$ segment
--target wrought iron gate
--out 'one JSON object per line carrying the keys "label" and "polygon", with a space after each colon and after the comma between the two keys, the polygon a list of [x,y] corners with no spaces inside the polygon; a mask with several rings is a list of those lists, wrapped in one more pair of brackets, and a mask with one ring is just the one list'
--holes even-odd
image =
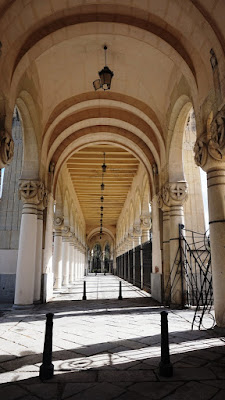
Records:
{"label": "wrought iron gate", "polygon": [[165,295],[165,304],[169,305],[173,304],[173,296],[181,291],[180,296],[182,308],[187,307],[195,307],[194,317],[192,323],[192,329],[196,324],[199,329],[204,326],[204,316],[209,313],[212,320],[212,326],[216,323],[212,312],[213,300],[212,275],[211,266],[210,238],[207,233],[200,233],[184,229],[184,225],[179,225],[179,245],[170,275],[164,291]]}

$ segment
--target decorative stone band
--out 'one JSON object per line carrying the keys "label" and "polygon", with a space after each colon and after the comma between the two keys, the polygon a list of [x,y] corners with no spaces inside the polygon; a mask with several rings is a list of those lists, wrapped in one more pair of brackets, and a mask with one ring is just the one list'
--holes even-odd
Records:
{"label": "decorative stone band", "polygon": [[187,200],[188,192],[188,186],[186,181],[180,181],[178,182],[166,183],[161,189],[161,190],[158,195],[158,207],[163,209],[164,206],[169,207],[173,206],[182,205]]}
{"label": "decorative stone band", "polygon": [[30,214],[37,215],[37,205],[33,203],[24,203],[23,207],[22,214]]}
{"label": "decorative stone band", "polygon": [[55,229],[54,236],[55,237],[62,237],[62,231],[57,229],[56,231]]}
{"label": "decorative stone band", "polygon": [[37,219],[39,220],[43,220],[43,210],[38,207],[37,210]]}
{"label": "decorative stone band", "polygon": [[44,209],[47,203],[47,199],[48,195],[47,191],[44,186],[44,185],[41,181],[21,180],[19,184],[19,194],[18,192],[19,197],[23,202],[25,204],[31,204],[40,205],[39,209]]}
{"label": "decorative stone band", "polygon": [[[206,170],[208,169],[206,164],[210,161],[225,162],[225,105],[216,115],[212,121],[211,125],[208,129],[208,131],[201,135],[196,141],[194,148],[195,156],[195,160],[196,164]],[[208,166],[211,167],[211,165]]]}
{"label": "decorative stone band", "polygon": [[6,130],[2,129],[0,131],[0,169],[3,168],[10,163],[13,157],[14,153],[14,142],[11,135],[6,131]]}
{"label": "decorative stone band", "polygon": [[170,211],[166,210],[164,211],[163,209],[163,222],[169,221],[170,219]]}

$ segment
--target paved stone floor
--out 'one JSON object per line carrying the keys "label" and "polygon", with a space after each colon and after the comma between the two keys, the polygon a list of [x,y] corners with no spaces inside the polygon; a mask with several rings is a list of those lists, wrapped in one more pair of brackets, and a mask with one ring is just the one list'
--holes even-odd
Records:
{"label": "paved stone floor", "polygon": [[[45,399],[106,400],[182,399],[225,400],[225,339],[216,329],[200,330],[190,330],[194,310],[168,310],[171,361],[174,369],[173,377],[169,378],[160,377],[158,367],[160,359],[160,312],[164,309],[146,293],[123,281],[123,301],[118,300],[118,291],[119,279],[112,275],[86,276],[87,288],[87,300],[82,302],[82,282],[60,291],[55,292],[54,301],[25,310],[16,310],[6,306],[1,307],[0,344],[0,398],[5,400],[24,399],[28,400]],[[54,376],[50,381],[42,382],[39,378],[39,370],[42,360],[46,313],[54,312],[53,337],[53,352]],[[205,325],[210,327],[211,319],[206,317]]]}

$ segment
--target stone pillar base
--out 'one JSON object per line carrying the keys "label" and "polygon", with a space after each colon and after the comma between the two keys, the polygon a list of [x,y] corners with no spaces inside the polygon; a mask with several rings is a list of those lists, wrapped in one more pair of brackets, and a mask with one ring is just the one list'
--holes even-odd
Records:
{"label": "stone pillar base", "polygon": [[42,288],[42,297],[43,303],[47,303],[48,301],[52,299],[53,295],[53,282],[54,276],[52,272],[48,272],[50,273],[44,273],[42,276],[42,280],[43,284]]}

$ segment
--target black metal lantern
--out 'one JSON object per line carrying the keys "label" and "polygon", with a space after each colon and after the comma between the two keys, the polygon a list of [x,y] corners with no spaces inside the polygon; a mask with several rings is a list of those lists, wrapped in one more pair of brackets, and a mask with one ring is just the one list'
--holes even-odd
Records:
{"label": "black metal lantern", "polygon": [[105,66],[100,72],[99,70],[100,82],[101,86],[103,90],[109,90],[111,87],[111,81],[114,74],[113,73],[108,67],[109,66]]}
{"label": "black metal lantern", "polygon": [[100,71],[98,72],[100,79],[98,79],[93,82],[93,86],[95,90],[97,90],[101,88],[104,90],[109,90],[111,87],[111,81],[114,74],[109,68],[106,64],[106,55],[107,47],[105,44],[104,48],[105,54],[105,64],[104,68]]}
{"label": "black metal lantern", "polygon": [[102,170],[104,174],[106,171],[107,165],[105,163],[105,152],[104,154],[104,163],[102,165]]}
{"label": "black metal lantern", "polygon": [[100,198],[101,202],[105,201],[104,200],[104,197],[102,195]]}
{"label": "black metal lantern", "polygon": [[102,212],[104,208],[104,207],[102,205],[100,208]]}
{"label": "black metal lantern", "polygon": [[101,185],[101,190],[104,190],[105,185],[104,185],[103,181]]}

